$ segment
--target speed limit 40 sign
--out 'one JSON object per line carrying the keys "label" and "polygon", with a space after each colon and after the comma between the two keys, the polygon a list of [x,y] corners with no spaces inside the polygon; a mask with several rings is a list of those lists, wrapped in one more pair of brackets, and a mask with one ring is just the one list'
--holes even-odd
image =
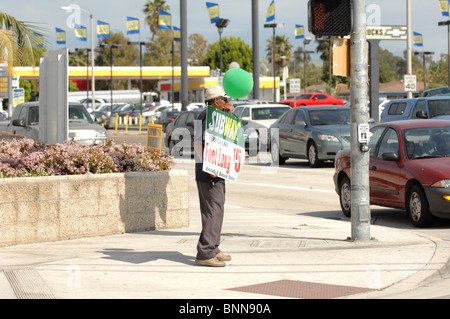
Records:
{"label": "speed limit 40 sign", "polygon": [[417,90],[416,75],[404,75],[404,90],[408,92],[413,92]]}

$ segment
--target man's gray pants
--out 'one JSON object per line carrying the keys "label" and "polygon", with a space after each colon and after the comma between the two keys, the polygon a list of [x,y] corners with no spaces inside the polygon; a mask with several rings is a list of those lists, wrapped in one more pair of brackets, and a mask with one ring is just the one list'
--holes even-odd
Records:
{"label": "man's gray pants", "polygon": [[216,183],[197,181],[197,185],[199,197],[202,225],[202,229],[197,246],[197,260],[205,260],[213,258],[220,252],[219,246],[221,239],[221,233],[224,214],[225,192],[225,183],[223,182]]}

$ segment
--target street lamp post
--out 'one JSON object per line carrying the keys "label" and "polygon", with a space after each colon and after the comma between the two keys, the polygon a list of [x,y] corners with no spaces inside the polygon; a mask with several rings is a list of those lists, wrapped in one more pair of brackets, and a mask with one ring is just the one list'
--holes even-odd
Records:
{"label": "street lamp post", "polygon": [[414,55],[421,55],[423,59],[423,72],[424,90],[428,89],[427,88],[426,83],[426,55],[433,55],[434,53],[435,52],[425,51],[423,52],[414,52]]}
{"label": "street lamp post", "polygon": [[103,48],[110,48],[110,69],[111,67],[110,74],[110,103],[111,111],[112,113],[113,99],[113,49],[122,49],[123,47],[122,45],[112,44],[101,44],[100,47]]}
{"label": "street lamp post", "polygon": [[220,18],[218,22],[216,23],[216,27],[218,28],[220,44],[220,70],[219,72],[221,77],[222,75],[222,39],[221,35],[223,31],[223,29],[227,27],[229,25],[230,21],[231,20],[227,19]]}
{"label": "street lamp post", "polygon": [[448,85],[446,86],[450,87],[450,20],[446,20],[448,21],[442,21],[438,23],[438,26],[447,26],[448,32],[448,52],[447,56],[448,72]]}
{"label": "street lamp post", "polygon": [[[79,9],[90,17],[90,24],[91,30],[90,34],[91,40],[91,70],[92,68],[91,75],[91,79],[92,85],[91,83],[92,93],[92,108],[94,112],[95,110],[95,74],[94,67],[95,69],[94,46],[94,25],[93,14],[92,14],[85,10],[81,8]],[[75,9],[71,6],[61,6],[61,9],[67,12],[71,12]]]}
{"label": "street lamp post", "polygon": [[264,28],[272,28],[273,30],[273,34],[272,53],[272,68],[273,84],[274,104],[276,101],[276,87],[275,68],[275,47],[276,43],[275,30],[276,28],[280,28],[284,27],[284,24],[280,23],[270,23],[268,24],[264,24]]}
{"label": "street lamp post", "polygon": [[311,38],[307,37],[308,38],[304,38],[303,45],[304,43],[304,51],[303,49],[304,57],[304,93],[306,93],[307,81],[306,82],[307,77],[306,72],[307,58],[307,54],[311,53],[315,53],[312,51],[306,51],[306,45],[307,45],[311,42]]}
{"label": "street lamp post", "polygon": [[[86,103],[88,103],[89,97],[89,62],[89,54],[90,50],[91,49],[87,48],[83,50],[86,50],[86,64],[87,68],[86,79],[86,89],[87,99]],[[74,49],[78,52],[78,51],[82,51],[83,49],[78,48]]]}
{"label": "street lamp post", "polygon": [[143,70],[142,72],[143,66],[143,62],[142,47],[151,43],[147,42],[132,42],[128,41],[127,44],[130,45],[139,45],[140,47],[140,115],[142,115],[143,94]]}

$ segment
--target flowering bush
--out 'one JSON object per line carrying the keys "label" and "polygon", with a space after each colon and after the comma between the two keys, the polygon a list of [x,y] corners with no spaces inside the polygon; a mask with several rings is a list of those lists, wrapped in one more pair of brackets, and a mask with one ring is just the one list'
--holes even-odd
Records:
{"label": "flowering bush", "polygon": [[160,171],[169,170],[175,165],[172,157],[162,155],[158,152],[150,151],[144,147],[136,144],[116,143],[112,140],[106,141],[94,146],[83,146],[72,141],[61,144],[46,146],[29,139],[11,140],[13,141],[0,140],[0,178],[17,177],[62,175],[94,174],[145,171]]}

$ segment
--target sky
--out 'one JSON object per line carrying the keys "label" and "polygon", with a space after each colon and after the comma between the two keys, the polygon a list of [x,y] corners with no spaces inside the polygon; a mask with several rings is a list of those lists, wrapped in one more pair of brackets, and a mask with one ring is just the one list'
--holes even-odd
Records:
{"label": "sky", "polygon": [[[130,41],[144,41],[151,36],[143,11],[146,0],[29,0],[12,1],[8,0],[0,0],[0,10],[9,14],[21,21],[32,22],[45,29],[50,50],[60,50],[65,46],[56,44],[55,27],[66,30],[67,44],[68,49],[90,47],[90,24],[89,15],[82,12],[80,16],[80,24],[88,28],[88,42],[82,42],[75,39],[74,30],[70,28],[74,20],[74,16],[60,9],[62,6],[77,5],[94,16],[94,29],[98,20],[110,23],[111,31],[116,32],[122,31],[126,35],[126,22],[127,16],[139,18],[142,32],[138,35],[129,35]],[[438,26],[438,21],[447,21],[449,17],[443,17],[440,10],[438,0],[411,0],[412,28],[414,32],[423,33],[424,48],[413,46],[413,50],[435,52],[434,58],[439,58],[440,54],[446,54],[448,49],[448,35],[446,27]],[[222,37],[234,36],[243,39],[248,45],[252,47],[252,0],[207,0],[219,4],[219,13],[221,18],[225,18],[231,21],[228,27],[223,30]],[[276,28],[276,34],[286,36],[295,49],[303,44],[303,40],[295,39],[294,32],[296,24],[305,25],[305,36],[314,39],[307,29],[308,21],[307,0],[275,0],[275,22],[284,24],[283,28]],[[407,25],[407,0],[366,0],[368,25]],[[205,0],[187,0],[188,20],[187,24],[188,34],[198,33],[204,36],[210,44],[219,40],[218,30],[210,21]],[[272,0],[259,0],[259,29],[260,56],[265,57],[267,40],[273,36],[273,29],[265,29],[267,10]],[[390,40],[380,41],[381,48],[386,49],[398,56],[402,56],[407,47],[406,41]],[[169,6],[173,25],[180,28],[180,0],[165,0]],[[316,45],[311,43],[306,50],[315,50]],[[95,44],[97,39],[95,34]]]}

